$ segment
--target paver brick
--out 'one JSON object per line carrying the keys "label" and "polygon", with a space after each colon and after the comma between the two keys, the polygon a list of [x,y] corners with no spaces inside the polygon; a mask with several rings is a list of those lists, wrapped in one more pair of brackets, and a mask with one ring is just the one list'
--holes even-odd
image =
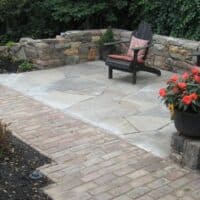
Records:
{"label": "paver brick", "polygon": [[168,195],[166,196],[162,197],[158,200],[178,200],[176,196],[172,195]]}
{"label": "paver brick", "polygon": [[158,179],[152,182],[147,185],[149,188],[154,189],[158,188],[169,183],[169,181],[167,179],[163,178],[159,179]]}
{"label": "paver brick", "polygon": [[155,178],[152,177],[154,176],[152,176],[148,174],[149,175],[146,175],[142,177],[141,177],[138,179],[133,180],[130,184],[131,184],[132,188],[136,188],[137,187],[142,186],[153,181]]}
{"label": "paver brick", "polygon": [[93,196],[97,196],[96,195],[101,193],[106,192],[112,188],[112,185],[106,184],[102,185],[101,185],[93,189],[89,190],[89,193],[93,195]]}
{"label": "paver brick", "polygon": [[156,200],[162,197],[168,195],[166,194],[170,194],[173,190],[170,186],[166,185],[161,187],[160,187],[154,190],[147,194],[150,196],[155,200]]}
{"label": "paver brick", "polygon": [[149,197],[151,196],[145,195],[141,197],[136,200],[153,200],[153,198]]}
{"label": "paver brick", "polygon": [[109,173],[109,174],[104,175],[94,180],[95,183],[100,184],[105,184],[111,181],[116,178],[116,176],[112,174]]}
{"label": "paver brick", "polygon": [[129,174],[134,171],[136,170],[132,167],[126,166],[124,167],[114,171],[113,173],[118,176],[123,176]]}
{"label": "paver brick", "polygon": [[101,176],[101,175],[96,172],[95,172],[88,174],[82,177],[81,179],[85,182],[93,181],[94,180]]}
{"label": "paver brick", "polygon": [[123,184],[123,185],[115,187],[115,188],[109,191],[109,193],[113,195],[114,196],[118,196],[128,192],[132,189],[132,186],[129,184]]}
{"label": "paver brick", "polygon": [[131,200],[131,198],[127,197],[129,196],[123,195],[121,196],[120,196],[116,198],[112,199],[115,200]]}
{"label": "paver brick", "polygon": [[130,174],[128,174],[128,178],[129,177],[133,179],[135,179],[146,175],[149,173],[145,170],[141,169],[139,170],[138,170]]}
{"label": "paver brick", "polygon": [[148,193],[151,189],[147,187],[138,187],[134,189],[127,193],[129,194],[127,194],[130,198],[134,199],[138,198],[142,196],[146,193]]}
{"label": "paver brick", "polygon": [[72,189],[74,190],[71,190],[77,193],[80,193],[85,192],[93,188],[98,187],[96,186],[98,185],[93,182],[90,182],[83,184]]}
{"label": "paver brick", "polygon": [[173,163],[168,159],[164,160],[154,156],[148,152],[130,144],[123,139],[107,133],[100,129],[67,115],[62,112],[47,106],[6,87],[0,85],[0,105],[1,103],[0,116],[7,122],[13,122],[9,129],[25,142],[38,150],[53,159],[52,164],[39,167],[43,173],[56,182],[45,188],[45,192],[55,200],[104,200],[108,199],[121,200],[129,200],[133,199],[142,200],[200,200],[199,193],[200,175],[194,171],[183,169]]}
{"label": "paver brick", "polygon": [[99,194],[92,198],[95,200],[109,200],[113,198],[113,196],[105,192],[106,193],[103,193]]}

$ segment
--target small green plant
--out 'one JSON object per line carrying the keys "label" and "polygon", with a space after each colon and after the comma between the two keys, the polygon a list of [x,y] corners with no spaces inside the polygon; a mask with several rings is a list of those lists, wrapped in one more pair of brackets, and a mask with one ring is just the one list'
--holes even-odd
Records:
{"label": "small green plant", "polygon": [[8,41],[6,44],[7,47],[12,47],[16,45],[16,43],[12,41]]}
{"label": "small green plant", "polygon": [[99,41],[99,45],[103,45],[105,43],[112,42],[116,41],[114,39],[114,35],[112,30],[110,26],[103,35],[102,33],[102,35]]}
{"label": "small green plant", "polygon": [[105,61],[108,55],[114,52],[116,48],[116,46],[114,44],[110,45],[104,45],[107,43],[113,42],[115,41],[113,32],[110,26],[100,38],[99,43],[98,41],[99,47],[99,51],[100,59]]}
{"label": "small green plant", "polygon": [[33,64],[27,61],[23,61],[20,65],[19,63],[18,70],[18,71],[22,72],[31,71],[33,67]]}

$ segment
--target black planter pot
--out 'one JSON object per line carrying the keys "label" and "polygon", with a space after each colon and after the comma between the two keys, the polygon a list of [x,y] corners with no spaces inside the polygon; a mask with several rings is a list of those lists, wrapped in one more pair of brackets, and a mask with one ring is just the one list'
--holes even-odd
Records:
{"label": "black planter pot", "polygon": [[116,49],[112,46],[101,46],[100,45],[99,50],[100,59],[105,61],[108,55],[112,53],[114,53],[112,52]]}
{"label": "black planter pot", "polygon": [[174,121],[176,129],[183,135],[189,137],[200,137],[200,113],[192,113],[177,111],[176,109],[174,116]]}
{"label": "black planter pot", "polygon": [[14,62],[8,57],[0,57],[0,72],[4,73],[3,72],[5,71],[9,73],[16,73],[18,69],[18,64],[19,66],[20,62],[18,63],[19,62]]}

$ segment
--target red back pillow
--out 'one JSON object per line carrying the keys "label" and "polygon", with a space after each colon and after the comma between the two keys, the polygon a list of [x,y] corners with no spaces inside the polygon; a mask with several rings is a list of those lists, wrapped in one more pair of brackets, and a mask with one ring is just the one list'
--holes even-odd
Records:
{"label": "red back pillow", "polygon": [[[129,48],[127,54],[128,56],[133,57],[134,57],[134,51],[131,49],[138,47],[142,47],[147,45],[149,41],[147,40],[140,39],[135,37],[136,36],[132,36]],[[140,60],[141,58],[142,60],[145,54],[145,49],[141,49],[143,50],[139,50],[138,55],[138,59]]]}

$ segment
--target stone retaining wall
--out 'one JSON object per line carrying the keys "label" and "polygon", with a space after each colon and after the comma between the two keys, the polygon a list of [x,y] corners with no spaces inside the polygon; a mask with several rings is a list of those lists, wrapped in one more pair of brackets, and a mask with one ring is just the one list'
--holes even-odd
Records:
{"label": "stone retaining wall", "polygon": [[[73,31],[68,31],[59,35],[55,38],[51,39],[44,39],[34,40],[30,38],[23,38],[15,45],[11,47],[0,47],[0,54],[11,54],[17,58],[30,60],[34,63],[41,68],[52,67],[70,64],[74,64],[82,62],[90,61],[99,59],[99,54],[98,48],[96,44],[102,34],[106,30],[102,29],[102,30]],[[188,69],[196,63],[196,58],[189,55],[193,52],[197,50],[197,48],[200,48],[200,41],[193,41],[182,39],[176,38],[157,35],[154,35],[152,45],[148,52],[146,63],[147,65],[155,67],[172,71],[180,71],[184,69]],[[126,40],[130,39],[131,31],[120,30],[118,29],[113,29],[116,40]],[[119,47],[121,52],[125,51],[126,47],[121,45]]]}
{"label": "stone retaining wall", "polygon": [[37,67],[42,68],[60,66],[70,64],[74,64],[89,61],[95,60],[99,59],[97,46],[96,44],[102,34],[106,30],[90,30],[88,31],[68,31],[52,39],[42,39],[34,40],[30,38],[21,38],[20,41],[11,47],[4,46],[0,47],[0,55],[4,54],[5,55],[11,55],[18,59],[31,60]]}
{"label": "stone retaining wall", "polygon": [[[190,54],[195,51],[199,48],[200,50],[200,41],[194,41],[183,39],[164,36],[154,34],[153,38],[152,45],[149,49],[146,62],[147,65],[175,72],[180,71],[187,69],[196,64],[196,57],[191,57]],[[115,34],[117,38],[121,40],[125,40],[129,39],[131,35],[131,31],[117,30],[115,30]]]}

